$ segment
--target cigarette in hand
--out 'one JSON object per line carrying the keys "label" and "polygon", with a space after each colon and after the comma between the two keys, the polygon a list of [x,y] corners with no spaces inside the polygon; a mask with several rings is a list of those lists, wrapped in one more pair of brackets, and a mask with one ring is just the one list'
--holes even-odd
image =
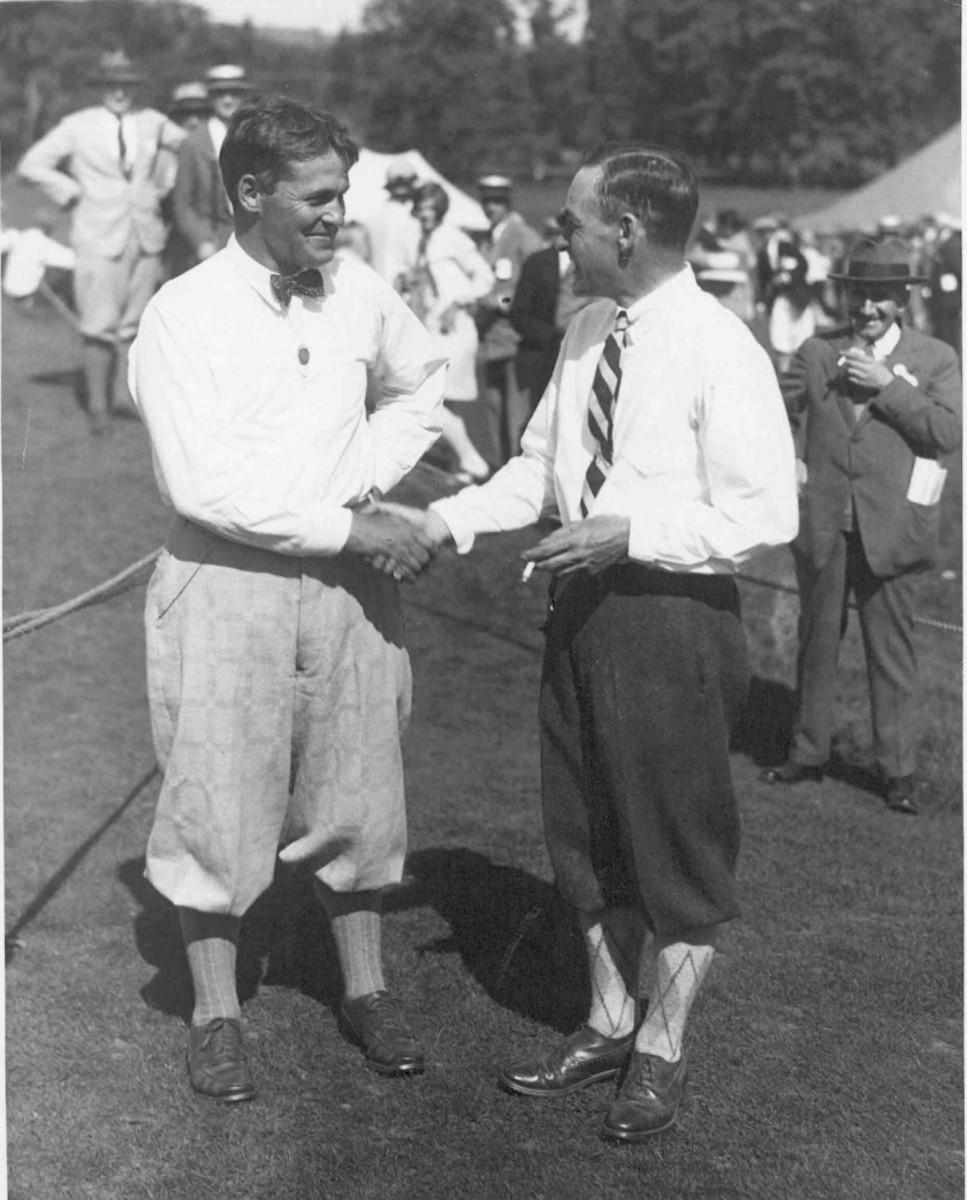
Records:
{"label": "cigarette in hand", "polygon": [[521,583],[527,583],[531,577],[535,569],[536,564],[532,561],[528,561],[524,567],[521,576]]}

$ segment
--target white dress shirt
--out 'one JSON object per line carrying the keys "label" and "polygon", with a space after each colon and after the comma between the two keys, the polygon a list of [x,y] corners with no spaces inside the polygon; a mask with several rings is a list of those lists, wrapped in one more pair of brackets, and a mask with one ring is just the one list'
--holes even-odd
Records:
{"label": "white dress shirt", "polygon": [[[447,368],[421,323],[367,265],[348,260],[334,261],[322,270],[327,294],[319,300],[294,295],[286,312],[271,293],[270,274],[232,239],[223,251],[163,286],[147,307],[131,355],[130,386],[151,438],[156,477],[163,497],[179,514],[231,540],[295,556],[337,555],[348,538],[352,517],[348,507],[374,489],[385,492],[397,484],[439,435],[438,416]],[[366,410],[367,378],[379,378],[382,392],[370,416]]]}
{"label": "white dress shirt", "polygon": [[[698,287],[688,267],[627,309],[630,322],[614,419],[614,462],[589,514],[618,514],[630,518],[628,559],[677,572],[730,573],[764,547],[788,543],[797,533],[798,519],[793,445],[773,366],[744,324]],[[459,552],[470,550],[475,534],[518,528],[534,522],[544,512],[557,511],[563,523],[577,522],[583,481],[596,447],[587,423],[588,397],[604,341],[615,325],[615,302],[601,299],[580,311],[569,325],[551,381],[523,437],[521,454],[503,467],[486,485],[470,488],[432,505],[449,527]]]}

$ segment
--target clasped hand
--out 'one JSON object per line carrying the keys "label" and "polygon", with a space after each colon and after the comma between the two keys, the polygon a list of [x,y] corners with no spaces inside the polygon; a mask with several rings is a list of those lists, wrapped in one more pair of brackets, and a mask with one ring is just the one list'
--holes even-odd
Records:
{"label": "clasped hand", "polygon": [[842,368],[850,383],[856,386],[878,391],[892,382],[893,376],[888,367],[874,359],[858,347],[851,347],[843,353],[841,360]]}
{"label": "clasped hand", "polygon": [[430,512],[398,504],[381,501],[354,513],[346,550],[361,556],[376,570],[402,581],[411,582],[428,567],[440,548],[449,537],[449,530],[441,518]]}

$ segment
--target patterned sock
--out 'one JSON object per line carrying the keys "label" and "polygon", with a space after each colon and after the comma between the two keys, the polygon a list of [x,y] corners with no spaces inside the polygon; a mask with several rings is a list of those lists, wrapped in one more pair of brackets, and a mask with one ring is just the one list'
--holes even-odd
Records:
{"label": "patterned sock", "polygon": [[610,1038],[625,1037],[634,1030],[636,1006],[632,981],[636,978],[638,955],[641,943],[641,919],[635,909],[610,909],[600,914],[579,913],[587,953],[591,986],[591,1004],[588,1023],[596,1032]]}
{"label": "patterned sock", "polygon": [[649,999],[654,988],[657,975],[657,940],[653,932],[646,927],[643,936],[641,944],[637,987],[638,1007],[639,1015],[643,1016],[647,1011]]}
{"label": "patterned sock", "polygon": [[685,1029],[690,1009],[710,967],[715,952],[711,945],[680,942],[660,942],[658,946],[655,980],[649,997],[648,1010],[636,1037],[636,1050],[672,1062],[680,1060]]}
{"label": "patterned sock", "polygon": [[351,999],[385,989],[382,961],[381,932],[381,893],[377,891],[364,891],[349,893],[336,893],[316,879],[315,891],[329,918],[342,972],[346,999]]}
{"label": "patterned sock", "polygon": [[217,1017],[239,1018],[240,1014],[236,980],[237,947],[241,922],[240,918],[223,914],[212,914],[186,908],[178,908],[179,918],[194,990],[194,1006],[191,1025],[203,1025]]}

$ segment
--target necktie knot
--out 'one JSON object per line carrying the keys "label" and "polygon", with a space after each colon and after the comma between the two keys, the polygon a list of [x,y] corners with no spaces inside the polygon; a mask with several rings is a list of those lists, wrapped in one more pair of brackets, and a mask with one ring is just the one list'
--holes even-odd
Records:
{"label": "necktie knot", "polygon": [[624,345],[626,339],[625,336],[630,324],[627,311],[620,309],[617,312],[615,322],[615,334],[620,343]]}
{"label": "necktie knot", "polygon": [[287,308],[293,295],[297,293],[308,297],[319,298],[325,295],[325,285],[321,274],[316,268],[306,268],[294,274],[286,276],[275,274],[270,275],[270,284],[273,294],[283,308]]}

